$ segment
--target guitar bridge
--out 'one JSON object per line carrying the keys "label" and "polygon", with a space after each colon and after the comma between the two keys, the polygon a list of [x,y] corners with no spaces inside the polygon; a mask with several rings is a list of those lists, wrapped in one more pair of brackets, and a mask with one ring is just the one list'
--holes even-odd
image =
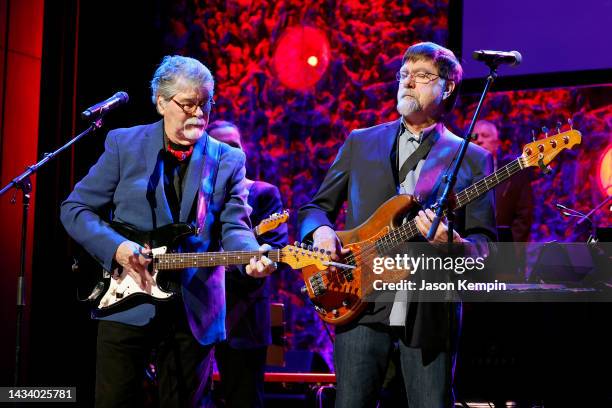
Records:
{"label": "guitar bridge", "polygon": [[327,290],[326,284],[323,281],[322,275],[318,274],[317,274],[315,275],[314,275],[309,278],[309,282],[314,295],[316,296],[320,296],[324,294]]}

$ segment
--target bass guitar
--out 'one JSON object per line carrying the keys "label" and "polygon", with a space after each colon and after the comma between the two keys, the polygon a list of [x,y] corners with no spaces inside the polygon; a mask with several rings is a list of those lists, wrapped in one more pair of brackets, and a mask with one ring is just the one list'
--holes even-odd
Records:
{"label": "bass guitar", "polygon": [[[305,285],[302,289],[310,298],[319,316],[327,323],[341,325],[351,322],[364,310],[368,304],[362,300],[373,292],[372,284],[375,278],[371,273],[363,272],[362,266],[371,265],[375,257],[385,256],[386,252],[421,235],[413,218],[404,223],[406,217],[416,213],[419,207],[417,200],[412,195],[398,195],[384,203],[361,225],[353,229],[336,232],[343,245],[351,251],[342,261],[352,267],[340,269],[333,273],[308,266],[302,269]],[[455,208],[461,208],[520,171],[528,167],[539,167],[545,171],[548,165],[562,150],[571,148],[581,142],[581,133],[573,129],[525,145],[521,156],[493,173],[455,195]],[[390,282],[408,278],[409,271],[387,271],[385,281]]]}

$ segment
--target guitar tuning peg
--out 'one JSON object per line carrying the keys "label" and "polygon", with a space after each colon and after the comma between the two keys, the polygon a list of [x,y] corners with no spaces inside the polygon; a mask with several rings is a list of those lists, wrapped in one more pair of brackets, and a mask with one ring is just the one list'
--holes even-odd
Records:
{"label": "guitar tuning peg", "polygon": [[321,248],[320,251],[321,254],[325,254],[326,250],[325,252],[325,249]]}
{"label": "guitar tuning peg", "polygon": [[545,126],[542,127],[542,132],[544,133],[546,137],[548,137],[548,133],[549,129]]}
{"label": "guitar tuning peg", "polygon": [[293,245],[297,247],[299,247],[299,242],[297,241],[295,241]]}
{"label": "guitar tuning peg", "polygon": [[302,249],[305,249],[306,248],[306,244],[305,243],[301,243],[301,245],[300,245]]}
{"label": "guitar tuning peg", "polygon": [[556,127],[559,134],[561,133],[562,122],[561,124],[561,122],[557,122]]}
{"label": "guitar tuning peg", "polygon": [[569,125],[572,130],[573,128],[573,120],[571,118],[567,118],[569,119],[567,120]]}
{"label": "guitar tuning peg", "polygon": [[327,250],[329,251],[326,251],[326,255],[329,256],[331,256],[331,251]]}
{"label": "guitar tuning peg", "polygon": [[536,132],[533,128],[532,130],[532,141],[535,142],[536,142]]}
{"label": "guitar tuning peg", "polygon": [[310,251],[314,250],[313,249],[312,245],[308,245],[308,250]]}
{"label": "guitar tuning peg", "polygon": [[315,252],[319,252],[319,249],[316,247],[314,247],[313,250]]}

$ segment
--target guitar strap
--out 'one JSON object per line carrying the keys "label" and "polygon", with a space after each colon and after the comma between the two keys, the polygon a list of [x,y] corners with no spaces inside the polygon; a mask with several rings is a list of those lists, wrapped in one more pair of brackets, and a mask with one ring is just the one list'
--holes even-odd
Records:
{"label": "guitar strap", "polygon": [[400,183],[404,182],[409,171],[414,170],[418,164],[420,160],[425,158],[428,154],[432,147],[436,138],[430,134],[418,147],[404,162],[401,167],[399,171],[398,179]]}

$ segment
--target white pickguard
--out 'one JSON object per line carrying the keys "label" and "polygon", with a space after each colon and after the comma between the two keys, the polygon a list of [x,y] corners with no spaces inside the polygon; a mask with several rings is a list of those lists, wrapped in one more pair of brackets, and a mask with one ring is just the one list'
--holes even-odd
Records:
{"label": "white pickguard", "polygon": [[[99,309],[108,307],[120,302],[132,294],[140,293],[148,295],[155,299],[163,300],[172,297],[173,293],[163,292],[156,284],[157,271],[153,271],[152,276],[154,282],[147,290],[143,290],[133,278],[124,271],[118,279],[111,278],[109,287],[103,296],[98,306]],[[154,256],[166,253],[168,247],[161,247],[152,249],[152,255]]]}

